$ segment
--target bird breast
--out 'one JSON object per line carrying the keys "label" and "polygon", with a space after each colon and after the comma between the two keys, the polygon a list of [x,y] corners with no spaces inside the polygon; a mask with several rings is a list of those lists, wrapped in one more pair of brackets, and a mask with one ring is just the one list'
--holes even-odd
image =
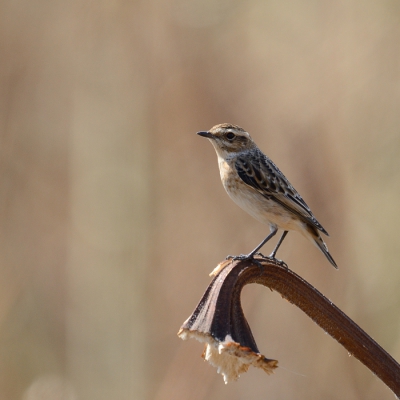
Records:
{"label": "bird breast", "polygon": [[285,230],[292,230],[303,231],[306,224],[300,220],[291,212],[287,210],[271,198],[264,196],[255,189],[243,182],[239,176],[233,163],[220,158],[219,163],[220,174],[221,180],[226,191],[232,200],[245,211],[259,221],[265,224],[272,225]]}

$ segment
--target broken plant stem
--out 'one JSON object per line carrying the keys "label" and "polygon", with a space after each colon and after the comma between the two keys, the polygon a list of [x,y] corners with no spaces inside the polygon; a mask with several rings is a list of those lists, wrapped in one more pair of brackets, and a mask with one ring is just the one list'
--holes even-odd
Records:
{"label": "broken plant stem", "polygon": [[[178,334],[182,338],[194,337],[199,340],[206,342],[210,348],[218,348],[219,355],[234,345],[242,351],[239,356],[243,358],[243,351],[250,351],[253,357],[261,357],[263,368],[267,365],[268,372],[272,372],[278,362],[266,358],[260,354],[248,324],[244,316],[240,300],[240,296],[243,286],[252,283],[258,283],[278,292],[287,300],[301,309],[315,322],[341,344],[345,347],[348,352],[359,360],[386,384],[396,395],[400,398],[400,365],[381,347],[368,335],[328,299],[307,282],[295,273],[284,266],[268,258],[256,257],[257,264],[261,264],[262,268],[250,260],[236,261],[223,261],[213,272],[214,278],[194,312],[184,324]],[[226,357],[223,361],[224,367],[217,364],[222,361],[215,360],[215,351],[212,363],[217,366],[224,375],[226,381],[235,379],[251,365],[260,366],[251,361],[246,362],[240,359],[240,367],[227,372]]]}

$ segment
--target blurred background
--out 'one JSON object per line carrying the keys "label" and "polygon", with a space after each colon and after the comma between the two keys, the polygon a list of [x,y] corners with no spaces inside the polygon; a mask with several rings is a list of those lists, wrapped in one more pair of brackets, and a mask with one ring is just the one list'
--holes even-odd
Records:
{"label": "blurred background", "polygon": [[[298,190],[331,236],[326,242],[340,269],[336,271],[316,248],[297,233],[289,234],[277,256],[329,298],[399,361],[400,357],[400,250],[398,232],[400,221],[400,5],[392,1],[263,1],[259,0],[61,1],[0,1],[0,398],[5,400],[170,399],[393,399],[392,392],[297,308],[262,286],[250,285],[243,290],[243,307],[262,354],[279,360],[279,368],[272,377],[255,368],[228,386],[214,368],[200,358],[204,345],[192,340],[183,343],[175,334],[196,305],[211,279],[208,274],[228,254],[249,253],[270,230],[239,209],[227,196],[220,182],[215,152],[209,142],[194,134],[223,122],[238,124],[248,130],[262,150],[273,159]],[[268,255],[276,241],[262,249]]]}

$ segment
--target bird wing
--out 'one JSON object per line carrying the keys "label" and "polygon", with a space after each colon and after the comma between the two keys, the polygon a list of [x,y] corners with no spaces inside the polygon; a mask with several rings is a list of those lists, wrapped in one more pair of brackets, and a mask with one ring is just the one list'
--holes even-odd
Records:
{"label": "bird wing", "polygon": [[236,171],[243,182],[255,189],[266,198],[274,200],[289,211],[295,214],[325,234],[329,236],[327,232],[317,220],[312,213],[310,208],[294,188],[275,164],[258,149],[254,151],[251,157],[238,156],[235,162]]}

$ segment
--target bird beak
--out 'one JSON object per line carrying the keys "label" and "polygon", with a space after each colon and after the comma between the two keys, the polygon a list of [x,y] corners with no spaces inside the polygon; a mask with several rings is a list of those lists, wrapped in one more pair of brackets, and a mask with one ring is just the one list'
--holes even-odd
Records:
{"label": "bird beak", "polygon": [[213,134],[209,133],[211,132],[205,131],[199,131],[201,132],[197,132],[197,134],[203,137],[210,138],[208,139],[212,139],[214,138]]}

